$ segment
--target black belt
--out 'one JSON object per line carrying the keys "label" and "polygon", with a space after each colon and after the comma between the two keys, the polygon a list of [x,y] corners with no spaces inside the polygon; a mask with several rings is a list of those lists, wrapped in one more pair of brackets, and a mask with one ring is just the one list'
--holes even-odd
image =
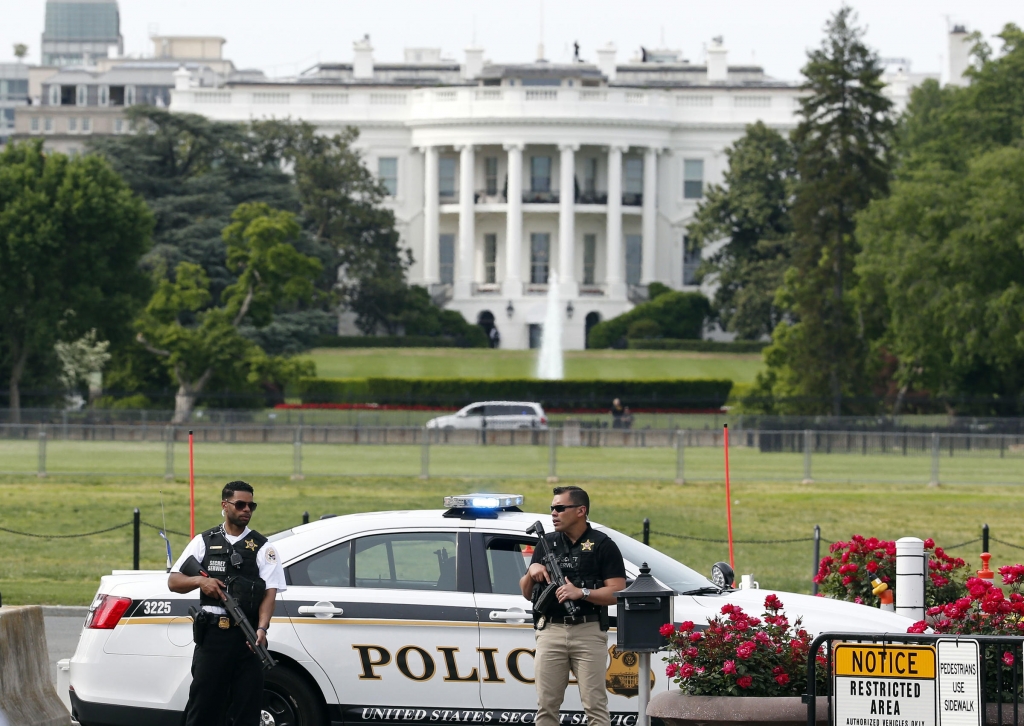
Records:
{"label": "black belt", "polygon": [[573,625],[600,621],[600,614],[596,613],[592,613],[574,618],[570,618],[569,616],[554,616],[547,619],[551,623],[569,625]]}

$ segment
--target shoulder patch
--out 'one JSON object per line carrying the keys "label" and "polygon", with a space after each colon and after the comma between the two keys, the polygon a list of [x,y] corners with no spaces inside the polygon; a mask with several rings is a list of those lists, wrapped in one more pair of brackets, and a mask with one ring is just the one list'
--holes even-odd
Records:
{"label": "shoulder patch", "polygon": [[266,553],[266,560],[269,562],[276,562],[277,557],[276,552],[273,547],[268,547]]}

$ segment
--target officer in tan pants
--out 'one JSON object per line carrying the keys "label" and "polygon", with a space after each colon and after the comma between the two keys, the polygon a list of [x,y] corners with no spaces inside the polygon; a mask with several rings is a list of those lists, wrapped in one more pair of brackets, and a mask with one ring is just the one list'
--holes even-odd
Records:
{"label": "officer in tan pants", "polygon": [[[557,590],[558,603],[551,612],[538,614],[536,639],[535,678],[538,697],[537,726],[559,726],[559,715],[571,672],[576,676],[589,726],[610,726],[605,677],[607,654],[607,607],[616,602],[615,593],[625,588],[625,569],[620,550],[609,537],[591,528],[588,519],[590,504],[588,493],[576,486],[555,487],[551,508],[554,531],[545,535],[566,578],[566,584]],[[533,562],[519,583],[524,597],[533,599],[534,586],[550,583],[550,576],[541,559],[540,548],[535,548]],[[574,619],[569,617],[561,603],[567,600],[577,601],[581,613]]]}

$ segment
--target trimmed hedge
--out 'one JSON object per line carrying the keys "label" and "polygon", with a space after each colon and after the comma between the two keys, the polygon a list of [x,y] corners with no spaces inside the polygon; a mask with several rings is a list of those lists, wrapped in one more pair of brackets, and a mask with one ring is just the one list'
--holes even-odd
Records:
{"label": "trimmed hedge", "polygon": [[652,320],[657,326],[657,334],[676,339],[700,339],[705,323],[711,312],[710,301],[699,292],[663,292],[649,302],[640,304],[628,312],[595,325],[588,335],[588,347],[597,349],[618,346],[624,347],[632,325],[642,320]]}
{"label": "trimmed hedge", "polygon": [[318,338],[315,347],[328,348],[452,348],[487,347],[485,338],[482,346],[478,340],[468,341],[445,336],[349,336],[325,335]]}
{"label": "trimmed hedge", "polygon": [[475,379],[391,378],[362,378],[340,379],[304,378],[299,380],[296,391],[304,403],[375,403],[381,405],[432,405],[446,407],[460,407],[476,401],[491,400],[537,401],[550,408],[579,409],[605,409],[617,396],[633,409],[717,409],[725,404],[733,384],[731,380],[697,379],[639,380],[620,381],[600,380]]}
{"label": "trimmed hedge", "polygon": [[740,340],[731,342],[723,341],[674,339],[663,338],[659,339],[632,339],[627,342],[630,349],[647,350],[674,350],[698,352],[753,353],[760,353],[770,342]]}

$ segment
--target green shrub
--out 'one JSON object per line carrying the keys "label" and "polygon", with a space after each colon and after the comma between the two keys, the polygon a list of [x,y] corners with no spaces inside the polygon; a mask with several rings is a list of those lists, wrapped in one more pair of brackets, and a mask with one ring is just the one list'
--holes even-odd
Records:
{"label": "green shrub", "polygon": [[595,380],[475,379],[396,378],[325,379],[320,378],[302,378],[296,386],[296,392],[304,403],[374,403],[382,405],[420,405],[456,407],[483,400],[537,401],[550,408],[603,410],[618,396],[634,409],[672,410],[677,409],[718,409],[726,402],[733,384],[728,380],[699,379],[637,380],[621,381]]}
{"label": "green shrub", "polygon": [[644,318],[631,323],[627,331],[627,338],[631,340],[636,339],[644,340],[649,339],[656,339],[661,337],[661,327],[655,320],[648,318]]}
{"label": "green shrub", "polygon": [[696,352],[716,352],[741,354],[746,353],[759,353],[771,343],[767,342],[738,340],[732,342],[705,340],[688,340],[664,338],[654,339],[635,339],[631,334],[628,348],[642,350],[674,350]]}
{"label": "green shrub", "polygon": [[706,322],[711,312],[710,301],[703,295],[696,292],[667,292],[659,295],[651,301],[638,305],[631,311],[596,325],[590,332],[588,339],[588,348],[609,348],[626,339],[630,325],[639,320],[649,319],[657,323],[660,327],[662,334],[669,338],[682,339],[700,339]]}
{"label": "green shrub", "polygon": [[657,282],[653,282],[648,285],[648,296],[649,300],[653,300],[664,294],[672,292],[672,288],[662,283]]}

